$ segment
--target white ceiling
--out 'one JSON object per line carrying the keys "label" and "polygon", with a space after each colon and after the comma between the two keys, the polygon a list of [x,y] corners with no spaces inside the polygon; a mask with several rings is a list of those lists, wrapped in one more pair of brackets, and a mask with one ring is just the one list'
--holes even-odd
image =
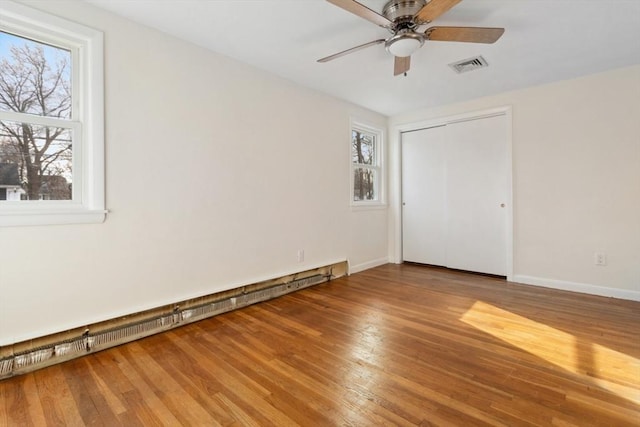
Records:
{"label": "white ceiling", "polygon": [[[466,0],[435,21],[434,25],[505,27],[505,35],[493,45],[428,41],[413,56],[409,76],[393,77],[393,58],[380,44],[324,64],[316,63],[317,59],[389,35],[386,30],[322,0],[85,0],[92,4],[306,86],[387,115],[392,115],[424,107],[432,107],[525,87],[579,76],[640,63],[640,0]],[[446,64],[480,54],[488,61],[490,67],[463,74],[456,74]],[[380,13],[386,0],[361,0],[364,4]]]}

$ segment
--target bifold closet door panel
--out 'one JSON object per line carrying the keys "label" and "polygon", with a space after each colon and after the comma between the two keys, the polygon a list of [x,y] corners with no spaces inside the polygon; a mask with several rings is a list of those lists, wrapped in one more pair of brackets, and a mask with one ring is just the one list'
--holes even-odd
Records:
{"label": "bifold closet door panel", "polygon": [[446,265],[447,231],[446,199],[445,190],[446,166],[445,127],[442,126],[402,133],[402,182],[403,260],[413,262],[442,266]]}
{"label": "bifold closet door panel", "polygon": [[448,124],[445,129],[447,168],[446,184],[447,222],[447,266],[452,268],[506,276],[507,268],[506,244],[507,226],[507,135],[506,116],[497,116]]}

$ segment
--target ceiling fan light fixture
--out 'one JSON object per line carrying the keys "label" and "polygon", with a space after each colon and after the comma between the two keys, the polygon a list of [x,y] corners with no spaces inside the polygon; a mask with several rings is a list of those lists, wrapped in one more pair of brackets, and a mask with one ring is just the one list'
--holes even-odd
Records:
{"label": "ceiling fan light fixture", "polygon": [[412,32],[403,32],[395,35],[387,41],[385,45],[388,52],[397,57],[406,57],[410,56],[424,44],[424,38],[420,34]]}

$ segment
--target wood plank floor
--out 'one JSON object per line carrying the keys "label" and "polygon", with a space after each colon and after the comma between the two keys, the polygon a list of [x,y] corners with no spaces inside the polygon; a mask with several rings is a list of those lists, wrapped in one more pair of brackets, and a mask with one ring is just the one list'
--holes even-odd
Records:
{"label": "wood plank floor", "polygon": [[387,265],[92,355],[15,378],[0,381],[0,426],[162,425],[227,426],[413,426],[640,426],[640,303],[584,295],[508,283],[499,279],[412,265]]}

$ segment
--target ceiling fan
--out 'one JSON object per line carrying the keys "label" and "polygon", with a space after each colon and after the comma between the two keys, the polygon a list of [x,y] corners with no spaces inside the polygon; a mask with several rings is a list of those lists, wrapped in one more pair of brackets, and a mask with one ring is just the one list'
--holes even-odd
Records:
{"label": "ceiling fan", "polygon": [[326,0],[333,4],[390,31],[392,35],[388,38],[375,40],[317,60],[324,63],[370,46],[384,43],[387,51],[395,56],[394,75],[405,74],[410,68],[410,62],[411,54],[424,45],[425,40],[481,43],[490,44],[498,40],[504,32],[504,28],[462,27],[449,27],[435,26],[422,30],[423,26],[431,22],[458,4],[462,0],[391,0],[383,7],[382,15],[354,0]]}

